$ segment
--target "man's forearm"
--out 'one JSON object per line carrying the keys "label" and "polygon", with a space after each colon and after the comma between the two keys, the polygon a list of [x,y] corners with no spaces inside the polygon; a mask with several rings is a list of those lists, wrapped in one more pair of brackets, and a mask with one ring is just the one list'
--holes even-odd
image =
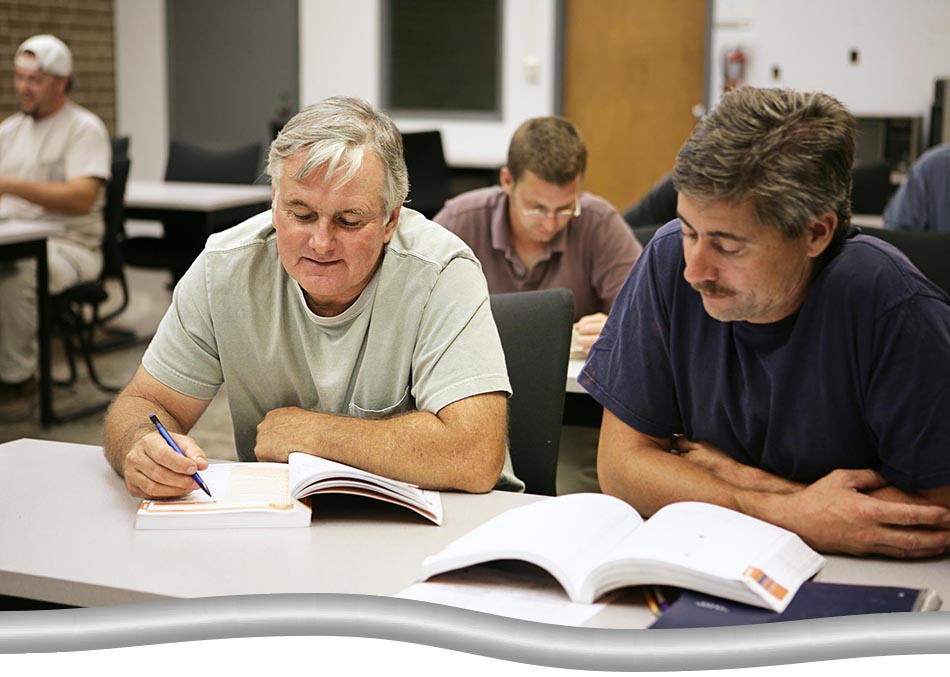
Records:
{"label": "man's forearm", "polygon": [[0,183],[0,194],[10,194],[40,206],[47,210],[64,214],[87,214],[91,209],[102,180],[94,178],[88,178],[59,183],[53,182],[39,182],[13,178],[1,178]]}
{"label": "man's forearm", "polygon": [[139,396],[120,394],[109,409],[106,417],[103,447],[105,456],[110,464],[120,476],[124,476],[124,467],[126,455],[140,438],[155,430],[148,417],[152,413],[157,415],[167,429],[172,432],[185,432],[177,420],[167,411],[152,401]]}
{"label": "man's forearm", "polygon": [[628,448],[619,454],[604,454],[602,445],[598,458],[598,476],[604,492],[619,497],[631,504],[645,517],[653,514],[658,510],[668,504],[681,501],[700,501],[712,503],[732,509],[740,509],[736,497],[736,488],[710,471],[677,455],[658,448],[640,447],[634,449]]}
{"label": "man's forearm", "polygon": [[489,491],[497,481],[504,461],[506,430],[505,420],[506,398],[503,394],[492,393],[463,401],[466,411],[455,417],[450,409],[461,403],[450,404],[438,416],[427,412],[414,412],[382,420],[366,420],[308,411],[294,407],[271,411],[259,426],[256,453],[261,460],[285,461],[291,451],[301,451],[364,469],[371,472],[432,489],[457,489],[473,492]]}

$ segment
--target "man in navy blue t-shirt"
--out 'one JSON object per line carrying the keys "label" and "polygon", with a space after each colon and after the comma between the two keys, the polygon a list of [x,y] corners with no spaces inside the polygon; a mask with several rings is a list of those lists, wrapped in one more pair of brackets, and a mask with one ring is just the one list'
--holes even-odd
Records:
{"label": "man in navy blue t-shirt", "polygon": [[919,557],[946,553],[950,547],[950,309],[946,295],[919,273],[899,251],[850,227],[851,169],[854,151],[854,119],[844,106],[828,95],[744,88],[729,94],[704,118],[678,155],[674,172],[679,218],[659,230],[632,271],[578,380],[605,408],[598,455],[598,475],[603,491],[625,499],[646,516],[672,501],[697,500],[728,506],[792,530],[820,551]]}

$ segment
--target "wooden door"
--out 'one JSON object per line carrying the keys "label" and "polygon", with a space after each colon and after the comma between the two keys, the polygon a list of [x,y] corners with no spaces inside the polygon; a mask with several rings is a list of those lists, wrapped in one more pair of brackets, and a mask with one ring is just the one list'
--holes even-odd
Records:
{"label": "wooden door", "polygon": [[584,188],[611,201],[621,212],[635,202],[672,168],[677,152],[696,124],[692,108],[703,101],[707,0],[565,0],[564,115],[578,126],[588,146],[588,165]]}

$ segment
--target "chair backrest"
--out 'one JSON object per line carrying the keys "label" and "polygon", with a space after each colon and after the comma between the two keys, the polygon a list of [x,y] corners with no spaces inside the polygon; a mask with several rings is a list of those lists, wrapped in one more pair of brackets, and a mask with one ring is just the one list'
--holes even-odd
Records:
{"label": "chair backrest", "polygon": [[129,294],[125,271],[125,263],[120,244],[124,233],[125,208],[124,199],[131,161],[128,157],[113,157],[111,165],[111,179],[107,184],[103,210],[104,232],[102,243],[103,265],[99,280],[103,282],[111,278],[119,282],[122,294],[121,306],[109,313],[109,318],[116,316],[125,309],[129,301]]}
{"label": "chair backrest", "polygon": [[632,228],[635,236],[642,246],[645,248],[655,234],[664,224],[659,225],[637,226]]}
{"label": "chair backrest", "polygon": [[124,264],[119,246],[119,242],[124,231],[125,206],[124,199],[131,161],[128,157],[118,157],[112,159],[111,168],[111,178],[106,186],[105,199],[103,209],[103,215],[105,230],[103,241],[103,253],[104,261],[102,277],[124,277]]}
{"label": "chair backrest", "polygon": [[120,137],[111,137],[112,156],[114,158],[128,157],[129,149],[130,137],[126,136]]}
{"label": "chair backrest", "polygon": [[663,225],[676,217],[678,194],[673,184],[672,174],[668,174],[652,187],[650,191],[624,212],[623,217],[630,227]]}
{"label": "chair backrest", "polygon": [[262,152],[262,144],[254,143],[232,149],[216,149],[200,146],[173,139],[170,143],[165,179],[171,181],[240,184],[253,184],[260,176]]}
{"label": "chair backrest", "polygon": [[430,218],[441,209],[447,199],[451,196],[450,187],[450,170],[445,160],[441,134],[438,130],[403,133],[404,156],[407,166],[410,184],[409,202],[407,206]]}
{"label": "chair backrest", "polygon": [[882,162],[856,165],[851,172],[853,181],[851,198],[853,214],[882,214],[885,207],[895,188],[891,182],[891,166]]}
{"label": "chair backrest", "polygon": [[950,232],[934,232],[895,230],[865,227],[861,227],[862,233],[875,236],[890,243],[902,251],[925,276],[950,295]]}
{"label": "chair backrest", "polygon": [[546,495],[556,495],[556,474],[573,319],[573,295],[567,288],[490,295],[491,307],[505,354],[509,378],[513,392],[509,402],[509,449],[515,474],[524,481],[528,492]]}

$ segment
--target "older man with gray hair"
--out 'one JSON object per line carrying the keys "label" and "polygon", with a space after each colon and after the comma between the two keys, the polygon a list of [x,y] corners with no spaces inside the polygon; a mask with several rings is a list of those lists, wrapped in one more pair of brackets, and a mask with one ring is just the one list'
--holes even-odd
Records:
{"label": "older man with gray hair", "polygon": [[[273,209],[210,238],[204,251],[176,287],[172,303],[130,384],[119,395],[106,420],[105,454],[134,496],[179,496],[196,488],[191,474],[206,467],[205,452],[187,435],[221,386],[226,383],[239,460],[286,461],[290,451],[302,451],[428,488],[484,492],[496,488],[522,489],[506,457],[508,377],[501,345],[490,311],[486,282],[472,251],[459,239],[402,204],[409,190],[400,134],[392,121],[357,98],[334,97],[303,109],[285,126],[271,147],[267,166],[273,182]],[[153,411],[163,421],[186,455],[177,455],[148,422]]]}

